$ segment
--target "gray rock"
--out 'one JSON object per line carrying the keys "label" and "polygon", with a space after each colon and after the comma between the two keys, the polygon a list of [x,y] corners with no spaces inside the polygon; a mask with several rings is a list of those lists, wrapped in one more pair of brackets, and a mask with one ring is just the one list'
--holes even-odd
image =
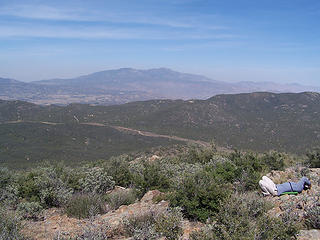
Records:
{"label": "gray rock", "polygon": [[310,230],[301,230],[298,237],[298,240],[319,240],[320,238],[320,230],[314,229]]}

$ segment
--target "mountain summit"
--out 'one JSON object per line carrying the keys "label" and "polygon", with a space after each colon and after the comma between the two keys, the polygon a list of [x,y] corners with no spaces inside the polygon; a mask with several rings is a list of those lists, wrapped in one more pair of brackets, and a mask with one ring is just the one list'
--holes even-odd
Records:
{"label": "mountain summit", "polygon": [[179,72],[166,68],[161,68],[142,70],[127,68],[121,68],[119,69],[102,71],[74,78],[66,79],[55,79],[36,81],[29,83],[21,82],[14,80],[0,79],[0,99],[17,100],[24,100],[39,104],[58,104],[65,105],[71,103],[86,103],[104,105],[120,104],[129,102],[156,99],[206,99],[218,94],[235,93],[248,93],[257,91],[286,92],[320,91],[320,89],[308,86],[304,86],[296,84],[279,84],[271,82],[245,82],[231,83],[214,80],[204,76]]}

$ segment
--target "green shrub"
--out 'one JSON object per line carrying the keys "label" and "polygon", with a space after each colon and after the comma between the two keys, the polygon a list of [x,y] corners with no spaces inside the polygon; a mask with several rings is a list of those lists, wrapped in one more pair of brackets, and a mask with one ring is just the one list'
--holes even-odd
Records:
{"label": "green shrub", "polygon": [[34,170],[33,171],[25,173],[26,174],[21,174],[18,179],[19,193],[20,197],[28,201],[35,202],[40,202],[40,189],[36,181],[40,175],[41,174],[40,171]]}
{"label": "green shrub", "polygon": [[210,224],[205,226],[202,230],[194,232],[190,234],[190,240],[210,240],[214,239],[219,240],[231,240],[235,239],[240,240],[249,240],[253,239],[266,240],[275,240],[273,239],[282,240],[294,239],[298,231],[294,226],[285,224],[278,219],[274,218],[270,218],[268,215],[262,218],[258,218],[259,222],[249,222],[245,219],[239,220],[239,222],[235,221],[231,223],[238,231],[233,230],[228,232],[224,225],[214,225]]}
{"label": "green shrub", "polygon": [[276,218],[272,218],[268,216],[263,216],[265,217],[259,218],[258,224],[257,239],[269,240],[280,239],[278,240],[283,240],[292,239],[298,233],[298,229],[296,225],[295,224],[291,222],[285,223],[281,221],[282,220]]}
{"label": "green shrub", "polygon": [[246,153],[244,154],[238,151],[234,151],[236,152],[229,154],[229,159],[236,165],[236,169],[234,173],[236,177],[235,181],[239,182],[238,186],[238,190],[244,191],[248,191],[257,189],[260,186],[257,184],[262,176],[265,167],[262,162],[260,158],[256,154],[250,153]]}
{"label": "green shrub", "polygon": [[215,146],[213,146],[210,148],[200,148],[195,146],[191,146],[188,150],[187,154],[184,157],[183,161],[194,164],[195,163],[199,163],[204,164],[208,162],[212,159],[215,154],[216,156],[216,150]]}
{"label": "green shrub", "polygon": [[277,152],[276,151],[272,151],[268,153],[265,153],[262,157],[262,163],[266,165],[269,170],[284,170],[285,164],[285,162],[288,157],[286,154]]}
{"label": "green shrub", "polygon": [[236,175],[237,166],[231,162],[229,161],[226,161],[222,162],[218,162],[211,166],[206,168],[206,171],[209,171],[212,177],[218,182],[224,182],[233,183],[236,179],[237,176]]}
{"label": "green shrub", "polygon": [[112,192],[106,195],[105,198],[104,198],[109,207],[114,210],[119,208],[120,206],[125,205],[129,205],[133,203],[134,203],[137,198],[137,193],[135,190],[131,189],[127,189],[125,190],[114,192]]}
{"label": "green shrub", "polygon": [[39,190],[39,196],[41,204],[46,207],[58,207],[62,206],[67,203],[70,198],[71,198],[73,191],[72,189],[67,187],[67,186],[59,177],[53,169],[49,168],[48,169],[44,169],[44,170],[43,174],[38,177],[35,182]]}
{"label": "green shrub", "polygon": [[[165,158],[162,159],[157,161],[157,165],[158,163],[160,165],[159,170],[161,175],[168,179],[168,182],[170,186],[169,190],[172,188],[179,188],[179,186],[183,183],[184,179],[185,176],[189,174],[194,174],[199,171],[203,169],[203,165],[199,163],[193,164],[182,162],[173,162],[171,159]],[[166,190],[167,192],[167,189],[163,189]]]}
{"label": "green shrub", "polygon": [[[113,238],[109,238],[108,232],[110,229],[109,225],[105,224],[106,223],[100,224],[102,223],[95,224],[91,222],[84,226],[83,232],[77,235],[78,236],[70,237],[70,236],[68,232],[57,232],[53,238],[53,240],[100,240],[115,239]],[[109,237],[113,237],[112,235]]]}
{"label": "green shrub", "polygon": [[168,240],[172,240],[179,239],[179,236],[181,236],[183,232],[182,228],[182,224],[183,216],[180,208],[172,208],[174,209],[169,209],[167,212],[159,214],[156,218],[155,225],[154,223],[155,231],[158,233],[163,237]]}
{"label": "green shrub", "polygon": [[109,190],[113,189],[115,183],[110,175],[109,177],[106,172],[104,172],[102,168],[96,167],[86,169],[85,176],[79,180],[83,192],[86,193],[103,194],[107,192]]}
{"label": "green shrub", "polygon": [[161,172],[161,167],[159,164],[155,163],[144,162],[143,164],[143,168],[141,173],[137,173],[134,178],[134,183],[141,191],[142,195],[147,192],[147,191],[156,189],[160,191],[166,191],[169,189],[170,185],[170,179],[165,175]]}
{"label": "green shrub", "polygon": [[19,185],[19,192],[20,196],[28,201],[33,202],[40,202],[43,207],[59,207],[65,204],[70,198],[72,196],[73,190],[67,186],[67,185],[61,178],[61,177],[54,167],[47,167],[43,168],[38,168],[26,173],[21,176],[18,181]]}
{"label": "green shrub", "polygon": [[0,202],[4,204],[13,208],[15,208],[18,203],[19,199],[19,189],[17,184],[15,183],[11,183],[6,186],[2,188],[0,188]]}
{"label": "green shrub", "polygon": [[305,223],[309,229],[320,229],[320,204],[318,203],[319,204],[314,204],[306,208],[305,213],[305,217],[304,215],[305,221]]}
{"label": "green shrub", "polygon": [[21,202],[17,207],[17,209],[18,215],[24,219],[29,219],[38,220],[42,218],[43,218],[43,207],[37,202]]}
{"label": "green shrub", "polygon": [[182,208],[185,216],[190,219],[205,222],[208,218],[212,216],[218,211],[220,206],[220,202],[224,201],[230,194],[230,186],[225,184],[221,184],[215,181],[209,172],[201,171],[193,175],[186,176],[181,186],[177,189],[173,193],[170,198],[170,202],[171,206],[178,206]]}
{"label": "green shrub", "polygon": [[74,169],[72,169],[66,166],[61,163],[54,165],[54,167],[53,167],[55,171],[59,177],[66,185],[66,187],[71,189],[75,191],[79,191],[81,190],[80,179],[84,177],[85,173],[80,168]]}
{"label": "green shrub", "polygon": [[18,185],[15,178],[13,173],[11,172],[6,168],[0,168],[0,203],[2,203],[8,206],[15,208],[16,204],[18,203],[19,197],[19,192]]}
{"label": "green shrub", "polygon": [[108,236],[107,232],[110,228],[109,225],[105,224],[89,224],[85,226],[83,233],[76,237],[77,240],[104,240],[109,239]]}
{"label": "green shrub", "polygon": [[192,233],[190,237],[191,240],[205,240],[214,239],[229,240],[233,239],[246,240],[252,239],[267,240],[280,239],[278,240],[290,239],[297,234],[298,229],[294,222],[287,221],[283,221],[280,219],[270,218],[266,213],[270,207],[267,202],[266,202],[254,193],[247,193],[245,194],[233,194],[231,198],[222,203],[221,206],[216,214],[212,219],[211,223],[206,225],[202,230]]}
{"label": "green shrub", "polygon": [[137,240],[154,239],[158,239],[159,235],[154,228],[155,220],[156,213],[151,211],[146,213],[138,215],[131,216],[123,221],[124,229],[129,237],[133,237],[133,239]]}
{"label": "green shrub", "polygon": [[132,216],[127,219],[123,221],[125,231],[128,236],[138,240],[153,239],[158,239],[162,237],[169,240],[179,239],[182,234],[182,220],[183,220],[181,211],[178,207],[164,212],[159,213],[151,211],[143,214],[137,215]]}
{"label": "green shrub", "polygon": [[248,191],[257,189],[259,181],[262,175],[267,169],[265,162],[272,161],[274,160],[273,164],[274,168],[280,168],[284,162],[285,155],[274,152],[265,155],[264,158],[258,156],[258,154],[250,153],[243,153],[237,150],[229,154],[225,157],[217,155],[217,153],[213,152],[210,154],[210,160],[204,163],[204,170],[210,174],[213,179],[217,182],[226,183],[233,183],[237,190],[244,191]]}
{"label": "green shrub", "polygon": [[12,173],[6,168],[0,167],[0,189],[4,188],[12,182]]}
{"label": "green shrub", "polygon": [[72,197],[68,203],[66,204],[65,209],[66,214],[70,217],[74,217],[79,219],[92,217],[98,214],[106,213],[106,209],[104,203],[99,195],[88,195],[80,194]]}
{"label": "green shrub", "polygon": [[314,168],[320,168],[320,148],[316,149],[308,153],[307,154],[307,159],[306,163],[309,167]]}
{"label": "green shrub", "polygon": [[128,187],[132,185],[134,180],[134,177],[130,170],[129,166],[129,162],[130,158],[126,156],[122,156],[118,157],[112,157],[104,166],[108,175],[113,177],[113,181],[114,180],[116,185],[126,187]]}
{"label": "green shrub", "polygon": [[216,237],[213,239],[253,239],[255,235],[255,225],[253,224],[256,218],[258,218],[263,215],[266,211],[266,207],[265,202],[252,195],[248,196],[242,195],[232,195],[232,197],[224,202],[222,202],[218,212],[214,215],[215,224],[212,225],[212,234]]}
{"label": "green shrub", "polygon": [[200,230],[193,231],[190,235],[189,238],[191,240],[210,240],[217,239],[212,230],[212,225],[206,225],[205,227]]}
{"label": "green shrub", "polygon": [[22,235],[20,233],[20,229],[21,227],[20,222],[18,217],[12,213],[11,213],[5,208],[1,207],[0,210],[0,240],[18,240],[23,239]]}

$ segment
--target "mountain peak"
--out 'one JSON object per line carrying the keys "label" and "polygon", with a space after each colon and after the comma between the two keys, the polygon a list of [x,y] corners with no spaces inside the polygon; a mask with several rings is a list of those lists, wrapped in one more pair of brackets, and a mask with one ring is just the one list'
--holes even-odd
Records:
{"label": "mountain peak", "polygon": [[178,72],[173,70],[169,68],[161,67],[163,68],[155,68],[149,69],[146,71],[150,71],[165,72],[173,72],[178,73]]}

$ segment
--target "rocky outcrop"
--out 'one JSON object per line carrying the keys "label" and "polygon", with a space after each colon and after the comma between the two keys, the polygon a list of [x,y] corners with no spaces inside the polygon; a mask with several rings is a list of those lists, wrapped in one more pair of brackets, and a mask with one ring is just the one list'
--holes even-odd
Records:
{"label": "rocky outcrop", "polygon": [[[274,209],[273,207],[268,213],[272,216],[276,217],[280,217],[285,214],[288,214],[297,218],[299,223],[303,224],[306,216],[306,212],[311,208],[315,208],[316,206],[320,206],[320,168],[290,168],[285,171],[273,171],[269,174],[267,176],[271,178],[276,184],[289,181],[295,182],[299,180],[302,176],[306,176],[311,180],[312,188],[297,195],[285,195],[277,197],[267,197],[274,205]],[[320,229],[312,229],[310,230],[301,230],[298,236],[299,240],[320,240]]]}
{"label": "rocky outcrop", "polygon": [[[159,190],[154,190],[146,193],[140,201],[127,206],[122,206],[116,210],[97,216],[93,219],[87,219],[81,220],[69,217],[60,209],[50,209],[45,212],[45,216],[43,221],[36,221],[38,222],[31,221],[25,222],[23,230],[24,235],[33,239],[41,240],[58,238],[58,236],[62,237],[73,237],[83,233],[84,230],[91,227],[103,227],[105,231],[115,239],[124,239],[122,227],[122,221],[132,216],[146,214],[150,212],[160,213],[165,212],[168,208],[169,202],[163,200],[157,203],[154,201],[156,197],[162,194]],[[183,234],[182,239],[188,239],[191,232],[200,228],[200,223],[193,223],[186,220],[182,221]],[[113,191],[126,191],[124,188],[117,188]]]}
{"label": "rocky outcrop", "polygon": [[188,240],[190,235],[193,231],[197,231],[201,230],[201,229],[204,225],[203,223],[199,222],[191,222],[187,220],[184,220],[182,223],[183,235],[182,235],[180,240]]}
{"label": "rocky outcrop", "polygon": [[58,236],[63,236],[72,237],[81,234],[86,225],[91,221],[87,220],[81,220],[67,217],[67,215],[63,213],[61,209],[52,208],[45,211],[44,216],[44,221],[28,221],[23,224],[22,234],[28,238],[39,240],[53,239]]}
{"label": "rocky outcrop", "polygon": [[112,211],[101,216],[100,217],[99,219],[104,221],[108,223],[111,227],[111,228],[115,228],[119,226],[121,223],[123,219],[133,216],[137,215],[141,215],[145,214],[149,212],[155,212],[160,213],[166,211],[170,203],[166,201],[162,201],[158,203],[154,203],[153,200],[155,197],[161,195],[161,192],[157,190],[153,190],[146,193],[140,201],[127,206],[122,206],[118,209],[114,211]]}

